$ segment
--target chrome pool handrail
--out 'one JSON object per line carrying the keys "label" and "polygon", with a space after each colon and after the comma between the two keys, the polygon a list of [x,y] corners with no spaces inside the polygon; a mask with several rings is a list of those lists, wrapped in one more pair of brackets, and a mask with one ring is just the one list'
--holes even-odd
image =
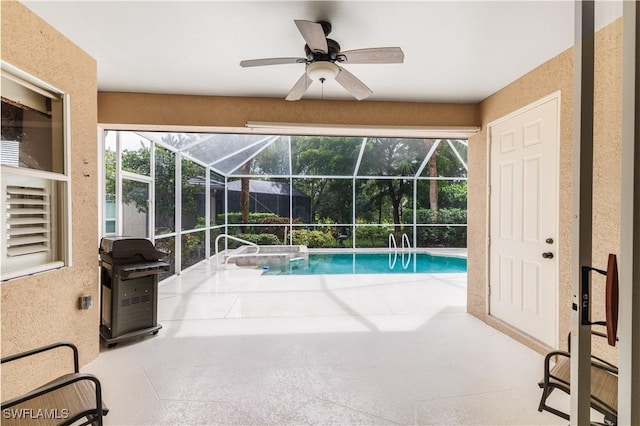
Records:
{"label": "chrome pool handrail", "polygon": [[256,252],[252,253],[232,254],[227,257],[224,262],[224,266],[228,264],[229,259],[234,258],[253,256],[259,253],[260,247],[256,244],[252,242],[236,237],[226,234],[221,234],[216,237],[215,244],[216,267],[220,267],[220,259],[219,255],[218,242],[221,238],[231,239],[245,244],[256,248]]}
{"label": "chrome pool handrail", "polygon": [[[388,237],[389,251],[389,269],[393,269],[397,261],[398,251],[398,250],[394,234],[390,233]],[[391,254],[392,244],[393,246],[393,254],[394,252],[393,262],[391,259]]]}
{"label": "chrome pool handrail", "polygon": [[[401,243],[402,257],[402,261],[401,259],[403,269],[407,269],[410,263],[411,258],[411,254],[410,251],[411,247],[409,239],[407,234],[403,232],[402,237]],[[405,265],[405,249],[408,248],[409,250],[409,256],[407,256],[407,261]],[[405,245],[405,239],[406,241],[406,248]]]}
{"label": "chrome pool handrail", "polygon": [[[411,244],[407,234],[403,232],[402,236],[401,245],[401,249],[404,251],[406,248],[411,249]],[[406,242],[406,247],[405,244],[405,240]]]}

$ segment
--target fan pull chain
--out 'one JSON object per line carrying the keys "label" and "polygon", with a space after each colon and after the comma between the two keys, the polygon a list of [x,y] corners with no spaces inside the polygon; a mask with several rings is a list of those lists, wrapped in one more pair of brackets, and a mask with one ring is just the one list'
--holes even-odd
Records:
{"label": "fan pull chain", "polygon": [[321,83],[321,100],[324,100],[324,83],[326,79],[324,78],[320,78],[319,80]]}

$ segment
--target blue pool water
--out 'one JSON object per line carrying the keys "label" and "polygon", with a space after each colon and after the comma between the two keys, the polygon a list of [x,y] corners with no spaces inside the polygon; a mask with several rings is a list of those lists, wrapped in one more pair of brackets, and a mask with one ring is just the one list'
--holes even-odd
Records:
{"label": "blue pool water", "polygon": [[285,267],[273,267],[265,270],[264,274],[271,275],[307,275],[330,274],[374,274],[433,273],[452,273],[467,272],[467,262],[465,258],[441,256],[434,256],[423,253],[414,253],[398,254],[394,261],[394,255],[386,253],[310,253],[307,268],[294,262]]}

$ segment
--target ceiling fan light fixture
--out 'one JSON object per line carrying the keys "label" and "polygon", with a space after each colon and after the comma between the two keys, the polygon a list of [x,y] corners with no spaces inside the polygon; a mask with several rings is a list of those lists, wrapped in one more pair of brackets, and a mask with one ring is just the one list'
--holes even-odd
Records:
{"label": "ceiling fan light fixture", "polygon": [[334,79],[340,71],[339,67],[335,64],[331,62],[325,61],[319,61],[308,64],[306,68],[306,73],[308,77],[315,81],[324,81],[330,79]]}
{"label": "ceiling fan light fixture", "polygon": [[289,92],[285,99],[289,101],[300,100],[314,80],[323,83],[328,80],[334,80],[350,94],[358,100],[363,100],[374,92],[346,69],[337,64],[383,64],[404,63],[404,54],[400,47],[379,47],[342,51],[339,43],[326,37],[331,30],[331,24],[325,21],[314,22],[302,20],[293,20],[306,43],[304,47],[305,57],[287,57],[244,60],[240,62],[240,67],[254,67],[259,66],[297,63],[306,65],[305,71]]}

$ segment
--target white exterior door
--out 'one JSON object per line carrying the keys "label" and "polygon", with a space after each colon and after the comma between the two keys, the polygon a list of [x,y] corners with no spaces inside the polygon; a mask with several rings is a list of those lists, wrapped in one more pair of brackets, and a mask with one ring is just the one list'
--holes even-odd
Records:
{"label": "white exterior door", "polygon": [[557,297],[558,291],[557,258],[558,177],[559,99],[556,95],[489,125],[490,137],[490,206],[489,313],[493,316],[552,347],[557,347]]}

